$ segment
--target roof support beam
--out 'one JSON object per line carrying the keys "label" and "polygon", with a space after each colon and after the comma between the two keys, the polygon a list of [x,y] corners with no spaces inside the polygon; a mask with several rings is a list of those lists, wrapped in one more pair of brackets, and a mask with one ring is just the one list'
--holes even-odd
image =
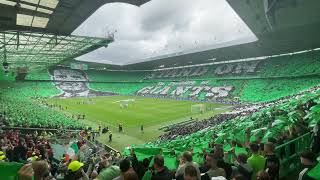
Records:
{"label": "roof support beam", "polygon": [[[48,66],[54,65],[63,61],[75,58],[77,55],[86,53],[94,47],[94,49],[104,46],[108,43],[112,42],[112,40],[101,38],[94,38],[75,36],[61,36],[53,34],[39,33],[24,32],[16,31],[0,31],[0,34],[2,34],[2,38],[0,38],[0,49],[3,49],[0,55],[2,57],[6,56],[7,60],[11,65],[13,69],[17,67],[36,67],[39,69],[40,67],[45,68]],[[42,66],[31,66],[30,62],[31,63],[35,64],[39,64]]]}

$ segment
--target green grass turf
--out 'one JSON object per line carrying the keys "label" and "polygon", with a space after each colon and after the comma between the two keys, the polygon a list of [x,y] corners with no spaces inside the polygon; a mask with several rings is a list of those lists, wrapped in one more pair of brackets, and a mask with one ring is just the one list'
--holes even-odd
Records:
{"label": "green grass turf", "polygon": [[[132,145],[139,145],[156,139],[160,135],[164,133],[158,129],[167,125],[169,125],[184,121],[189,120],[191,116],[194,118],[203,119],[228,110],[227,106],[222,104],[204,103],[200,103],[202,104],[206,104],[206,107],[211,107],[216,109],[202,114],[191,114],[191,105],[198,104],[200,102],[181,101],[166,99],[157,99],[140,97],[124,96],[115,96],[111,97],[102,97],[90,98],[92,102],[84,104],[78,104],[78,102],[90,102],[84,98],[54,99],[49,99],[48,102],[52,104],[58,104],[67,107],[66,113],[70,115],[71,114],[86,113],[86,119],[82,121],[87,125],[96,128],[100,125],[102,126],[110,126],[113,136],[113,142],[109,143],[107,141],[107,134],[98,137],[98,141],[109,145],[116,149],[121,150],[125,147]],[[129,99],[135,99],[135,101],[126,108],[120,108],[118,100],[126,100]],[[118,127],[119,123],[122,123],[124,127],[124,132],[118,134]],[[140,133],[140,126],[144,125],[144,133]]]}

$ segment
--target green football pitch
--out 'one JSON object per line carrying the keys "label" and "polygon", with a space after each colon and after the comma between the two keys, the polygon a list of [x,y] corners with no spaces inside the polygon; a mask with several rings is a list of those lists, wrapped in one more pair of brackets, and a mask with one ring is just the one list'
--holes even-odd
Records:
{"label": "green football pitch", "polygon": [[[85,120],[80,120],[88,126],[96,128],[100,125],[104,127],[108,126],[111,130],[113,135],[113,142],[109,143],[108,140],[108,134],[105,134],[97,138],[99,141],[121,151],[125,147],[132,145],[137,145],[156,140],[158,136],[165,133],[158,128],[188,120],[192,117],[195,119],[203,119],[222,112],[228,111],[229,107],[223,104],[205,103],[199,102],[185,101],[166,99],[159,99],[130,96],[114,96],[112,97],[79,98],[59,99],[53,98],[48,100],[49,103],[61,105],[68,108],[64,112],[69,115],[74,114],[85,114],[86,116]],[[196,104],[205,104],[207,109],[211,109],[202,114],[195,114],[191,113],[191,106]],[[135,100],[125,108],[120,108],[120,101],[131,99]],[[124,132],[120,133],[118,131],[119,122],[123,124]],[[139,131],[142,124],[144,127],[144,132]]]}

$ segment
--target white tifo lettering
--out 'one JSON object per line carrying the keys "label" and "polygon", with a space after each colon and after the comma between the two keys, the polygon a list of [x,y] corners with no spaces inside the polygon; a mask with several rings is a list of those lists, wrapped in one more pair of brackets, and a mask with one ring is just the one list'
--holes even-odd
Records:
{"label": "white tifo lettering", "polygon": [[173,86],[168,85],[164,86],[148,86],[143,88],[135,93],[138,95],[145,95],[149,94],[152,95],[175,96],[181,96],[186,95],[193,98],[195,97],[199,97],[201,93],[205,93],[205,97],[206,99],[219,98],[223,98],[229,96],[230,91],[235,87],[231,86],[220,86],[216,87],[206,86]]}
{"label": "white tifo lettering", "polygon": [[154,86],[147,86],[143,88],[138,91],[137,94],[148,94],[149,93],[151,89],[153,89]]}
{"label": "white tifo lettering", "polygon": [[192,68],[186,68],[184,69],[180,69],[177,74],[177,77],[188,77],[192,71]]}
{"label": "white tifo lettering", "polygon": [[215,69],[214,74],[220,75],[227,74],[231,72],[232,72],[233,68],[233,65],[229,64],[225,64],[220,66],[219,66]]}
{"label": "white tifo lettering", "polygon": [[194,67],[177,69],[165,70],[160,70],[152,73],[146,76],[146,79],[162,78],[166,78],[187,77],[192,77],[201,76],[207,74],[219,75],[232,74],[250,73],[254,73],[260,61],[249,61],[251,62],[235,63],[225,64],[202,67]]}
{"label": "white tifo lettering", "polygon": [[233,72],[234,74],[247,73],[251,73],[255,72],[257,66],[259,62],[257,61],[253,61],[255,62],[250,62],[242,64],[237,64],[237,66],[236,66],[234,71]]}
{"label": "white tifo lettering", "polygon": [[203,75],[208,72],[209,69],[206,67],[197,67],[194,71],[190,76],[199,76]]}
{"label": "white tifo lettering", "polygon": [[157,86],[151,90],[150,93],[151,94],[157,95],[158,94],[162,91],[163,87],[161,86]]}
{"label": "white tifo lettering", "polygon": [[206,93],[206,97],[210,98],[214,97],[215,98],[221,98],[226,97],[230,94],[228,93],[234,88],[231,86],[226,86],[224,87],[213,87],[208,91],[210,92]]}
{"label": "white tifo lettering", "polygon": [[169,94],[179,96],[184,94],[191,88],[193,87],[189,86],[185,86],[187,87],[179,86]]}
{"label": "white tifo lettering", "polygon": [[165,86],[159,94],[162,95],[167,95],[169,92],[171,88],[171,86]]}
{"label": "white tifo lettering", "polygon": [[193,92],[190,94],[188,95],[192,97],[194,96],[198,96],[203,89],[205,87],[199,86],[195,86],[197,87],[193,87],[192,90]]}

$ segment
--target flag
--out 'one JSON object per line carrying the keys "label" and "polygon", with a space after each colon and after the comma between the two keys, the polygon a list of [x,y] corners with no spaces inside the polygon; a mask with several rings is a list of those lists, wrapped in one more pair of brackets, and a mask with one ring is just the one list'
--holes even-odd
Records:
{"label": "flag", "polygon": [[1,179],[10,180],[18,180],[18,172],[23,165],[24,164],[12,162],[1,162],[0,165],[0,169]]}
{"label": "flag", "polygon": [[317,166],[312,169],[308,172],[308,176],[309,176],[315,179],[320,180],[320,163],[318,163]]}

